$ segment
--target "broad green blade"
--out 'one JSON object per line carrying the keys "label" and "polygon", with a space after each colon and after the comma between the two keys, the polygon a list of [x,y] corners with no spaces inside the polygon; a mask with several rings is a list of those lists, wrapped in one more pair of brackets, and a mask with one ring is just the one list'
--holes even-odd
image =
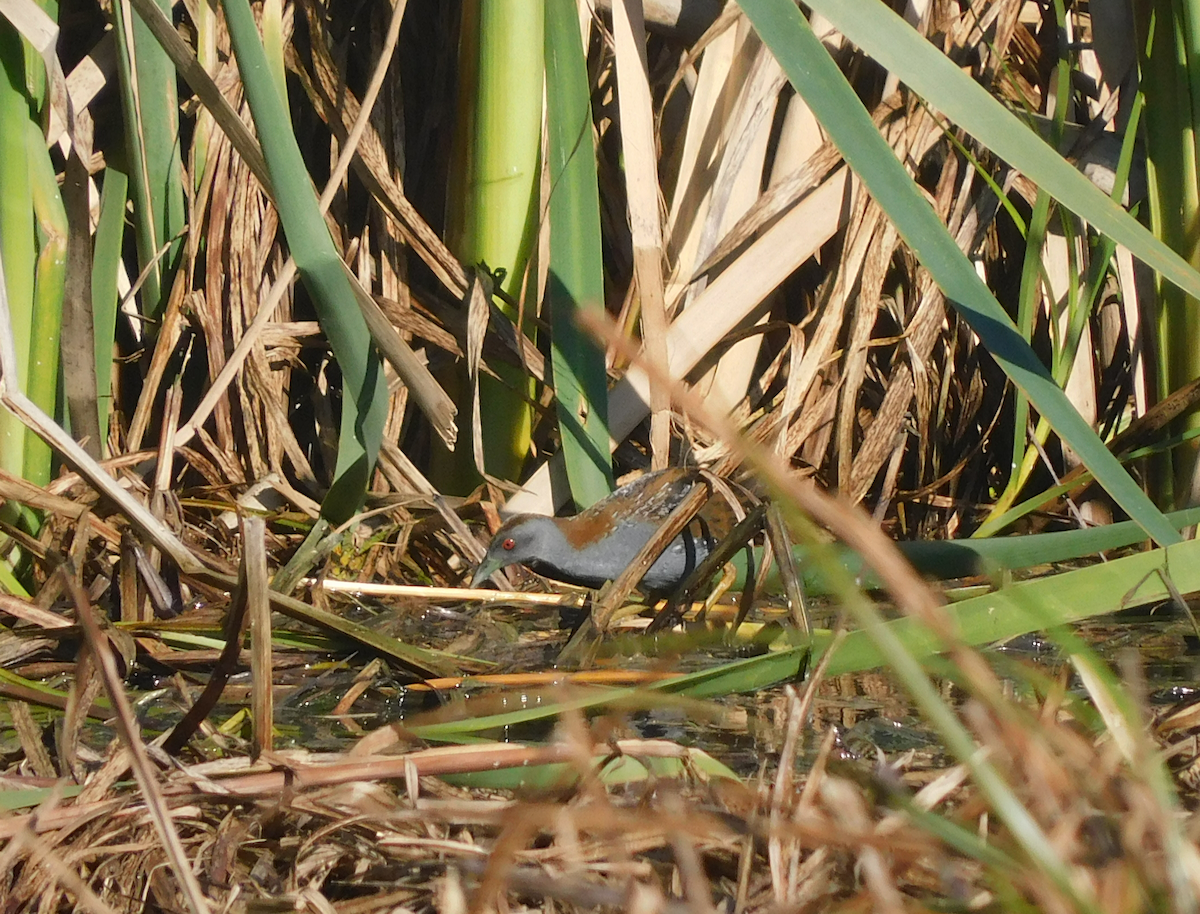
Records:
{"label": "broad green blade", "polygon": [[[37,117],[46,87],[43,65],[7,19],[0,18],[0,247],[7,268],[6,278],[19,376],[12,382],[48,414],[55,414],[59,385],[59,341],[65,281],[67,222],[53,164]],[[52,454],[50,448],[7,412],[0,415],[0,466],[40,486],[50,481]]]}
{"label": "broad green blade", "polygon": [[[1200,298],[1200,273],[1091,182],[979,84],[879,0],[815,0],[807,5],[823,16],[856,45],[900,79],[945,116],[1102,233],[1130,249],[1134,255],[1192,296]],[[779,0],[750,0],[742,6],[774,52],[785,28],[794,37],[796,23],[784,23],[797,8]]]}
{"label": "broad green blade", "polygon": [[[977,646],[1171,597],[1167,579],[1182,594],[1200,591],[1200,541],[1190,541],[1082,569],[1022,583],[945,607],[963,644]],[[810,646],[802,645],[736,661],[641,688],[576,688],[567,700],[481,717],[411,727],[413,733],[427,740],[465,742],[485,732],[551,719],[562,714],[646,702],[638,694],[664,692],[694,699],[758,690],[803,676],[809,665]],[[867,630],[847,634],[830,661],[827,676],[862,671],[892,663]],[[904,617],[884,625],[889,637],[919,659],[929,658],[946,647],[921,621]],[[832,644],[832,632],[817,631],[811,649],[817,655]]]}
{"label": "broad green blade", "polygon": [[[66,276],[67,248],[69,232],[65,207],[56,178],[55,170],[38,125],[29,120],[26,126],[30,183],[39,247],[36,274],[36,287],[30,339],[29,364],[25,392],[46,414],[53,416],[58,413],[59,397],[60,341]],[[47,485],[51,477],[53,455],[50,446],[30,432],[26,437],[24,461],[24,478],[38,485]]]}
{"label": "broad green blade", "polygon": [[77,796],[84,788],[80,785],[67,785],[59,784],[54,787],[44,788],[24,788],[0,789],[0,810],[10,812],[20,809],[38,806],[53,795],[62,798],[69,798]]}
{"label": "broad green blade", "polygon": [[[896,544],[901,553],[923,575],[944,580],[1070,561],[1141,543],[1147,539],[1144,529],[1134,521],[1127,521],[1097,527],[1038,534],[974,539],[903,541]],[[829,571],[813,560],[811,551],[806,546],[795,546],[795,556],[803,574],[805,587],[811,593],[833,593]],[[842,546],[830,546],[824,551],[837,559],[843,569],[868,590],[882,585],[859,555]],[[1200,522],[1200,507],[1167,514],[1167,519],[1176,531]],[[736,589],[744,580],[745,552],[739,552],[732,561],[737,570]],[[768,593],[780,585],[773,569],[765,584]],[[756,557],[756,568],[762,560],[759,553]]]}
{"label": "broad green blade", "polygon": [[[871,121],[870,116],[797,7],[788,0],[746,0],[741,5],[791,81],[871,193],[955,307],[983,341],[989,352],[1119,505],[1161,545],[1180,542],[1176,532],[1074,408],[973,268]],[[1157,254],[1153,265],[1170,269],[1172,277],[1200,289],[1200,277],[1139,226],[1134,233],[1125,223],[1137,224],[1069,165],[1061,160],[1049,171],[1055,178],[1065,172],[1089,191],[1079,196],[1088,206],[1079,214],[1094,221],[1101,230],[1120,229],[1122,243],[1142,243],[1140,247]],[[893,14],[872,0],[840,0],[815,4],[840,27],[850,7],[864,18],[867,11],[881,21]],[[959,81],[970,81],[896,17],[888,34],[915,56],[923,44],[922,58],[938,58]],[[976,87],[991,111],[1003,111],[983,90]],[[843,8],[836,18],[825,6]],[[1010,134],[1017,122],[1006,114]],[[904,77],[912,66],[896,70]],[[891,68],[894,51],[884,63]],[[869,31],[872,38],[879,29],[873,26]]]}
{"label": "broad green blade", "polygon": [[[955,603],[945,608],[962,644],[979,645],[997,642],[1033,631],[1039,631],[1171,598],[1167,580],[1181,595],[1200,591],[1200,541],[1193,540],[1162,549],[1158,549],[1073,571],[1021,583],[987,594]],[[882,653],[865,631],[853,631],[845,638],[830,661],[828,676],[860,671],[892,663],[892,658]],[[928,657],[946,648],[936,635],[916,619],[906,618],[887,623],[887,627],[916,657]]]}
{"label": "broad green blade", "polygon": [[[698,774],[707,779],[718,778],[740,780],[732,770],[699,748],[684,749],[687,758],[651,757],[640,759],[624,755],[595,756],[591,761],[599,781],[611,787],[667,778],[694,778]],[[454,785],[478,789],[506,790],[563,788],[577,782],[582,774],[577,764],[556,763],[540,765],[523,765],[495,770],[443,775],[438,777]]]}
{"label": "broad green blade", "polygon": [[[12,324],[12,332],[20,376],[12,380],[24,391],[26,386],[35,285],[36,242],[27,148],[30,109],[26,93],[25,54],[21,37],[5,18],[0,17],[0,189],[0,251],[4,264],[4,275]],[[16,476],[23,475],[26,431],[24,425],[11,413],[0,409],[0,466]]]}
{"label": "broad green blade", "polygon": [[[1197,53],[1197,3],[1172,0],[1134,5],[1141,48],[1138,89],[1146,101],[1144,135],[1149,223],[1154,235],[1194,264],[1200,261],[1200,247],[1195,229],[1200,203],[1200,179],[1196,132],[1200,124]],[[1157,394],[1161,398],[1200,375],[1200,312],[1194,291],[1189,294],[1175,286],[1160,281],[1153,310],[1146,313],[1147,329],[1153,328]],[[1176,504],[1188,499],[1197,450],[1192,445],[1151,462],[1151,482],[1161,503]],[[1200,421],[1194,410],[1174,422],[1175,430],[1195,429]]]}
{"label": "broad green blade", "polygon": [[613,487],[607,416],[607,382],[603,353],[579,326],[575,314],[587,308],[603,314],[604,296],[599,201],[588,78],[579,29],[579,19],[573,3],[553,2],[546,3],[546,78],[550,179],[550,264],[546,293],[553,328],[552,351],[553,379],[562,444],[572,496],[581,509],[608,495]]}
{"label": "broad green blade", "polygon": [[322,514],[335,526],[351,517],[362,503],[377,457],[387,412],[388,394],[379,357],[321,213],[286,111],[275,87],[248,0],[224,0],[223,5],[237,61],[275,192],[275,201],[292,256],[312,300],[321,326],[341,367],[343,391],[341,429],[334,481],[322,505]]}

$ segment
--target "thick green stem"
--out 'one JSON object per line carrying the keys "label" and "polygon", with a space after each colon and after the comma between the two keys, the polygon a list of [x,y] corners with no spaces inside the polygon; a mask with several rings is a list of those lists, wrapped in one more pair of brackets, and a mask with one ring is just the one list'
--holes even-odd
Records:
{"label": "thick green stem", "polygon": [[[26,93],[25,57],[21,38],[7,20],[0,16],[0,189],[0,254],[3,258],[5,280],[12,325],[13,340],[18,362],[17,386],[24,390],[26,385],[37,255],[28,160],[26,149],[31,114]],[[8,411],[0,411],[0,467],[19,477],[24,471],[25,427]]]}
{"label": "thick green stem", "polygon": [[[451,247],[463,262],[507,271],[499,287],[514,301],[527,291],[528,313],[534,312],[536,283],[527,269],[536,236],[538,216],[543,85],[542,59],[543,13],[541,0],[471,0],[464,4],[459,52],[460,80],[458,123],[451,187],[456,189],[449,205]],[[520,369],[498,366],[501,382],[484,376],[480,386],[483,454],[487,473],[503,479],[517,479],[529,450],[531,412],[524,395],[530,392],[529,379]],[[444,461],[435,481],[449,490],[468,491],[479,480],[472,465],[472,448],[459,445],[454,461]],[[518,318],[514,310],[502,305],[511,318]]]}

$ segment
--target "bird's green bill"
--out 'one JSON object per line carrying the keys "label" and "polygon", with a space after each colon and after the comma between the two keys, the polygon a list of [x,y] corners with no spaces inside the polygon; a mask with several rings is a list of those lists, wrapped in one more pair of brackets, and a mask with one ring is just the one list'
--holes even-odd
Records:
{"label": "bird's green bill", "polygon": [[476,570],[472,578],[470,585],[471,588],[477,588],[484,582],[503,567],[502,563],[494,557],[486,556]]}

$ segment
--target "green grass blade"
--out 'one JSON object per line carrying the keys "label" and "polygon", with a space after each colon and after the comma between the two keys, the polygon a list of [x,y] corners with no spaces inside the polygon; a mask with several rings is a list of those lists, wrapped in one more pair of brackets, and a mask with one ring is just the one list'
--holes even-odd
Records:
{"label": "green grass blade", "polygon": [[[1162,577],[1167,576],[1180,593],[1200,591],[1200,541],[1191,541],[1019,584],[978,597],[963,600],[945,607],[963,644],[982,645],[1115,612],[1132,606],[1170,599],[1171,594]],[[891,662],[864,630],[849,633],[830,660],[829,676],[875,668]],[[889,631],[917,656],[929,656],[945,648],[933,632],[912,617],[888,622]]]}
{"label": "green grass blade", "polygon": [[679,678],[665,681],[657,686],[661,690],[701,699],[731,694],[755,692],[775,684],[801,679],[808,670],[811,652],[808,644],[724,664]]}
{"label": "green grass blade", "polygon": [[[971,534],[972,539],[992,536],[1026,515],[1044,508],[1051,502],[1092,481],[1092,475],[1086,470],[1068,482],[1050,487],[1004,511],[993,510],[985,521]],[[1120,459],[1126,465],[1136,460],[1167,453],[1184,441],[1190,441],[1200,436],[1200,429],[1192,429],[1178,436],[1172,436],[1153,445],[1120,454]],[[1174,516],[1189,513],[1185,511],[1166,515],[1178,529],[1188,525],[1175,523]]]}
{"label": "green grass blade", "polygon": [[108,425],[112,404],[113,357],[119,299],[118,282],[124,236],[125,214],[128,189],[128,175],[110,158],[105,169],[92,254],[91,292],[97,387],[97,407],[102,453],[107,455]]}
{"label": "green grass blade", "polygon": [[283,32],[283,0],[264,0],[261,13],[262,42],[270,71],[280,98],[286,108],[288,104],[288,97],[286,80],[285,51]]}
{"label": "green grass blade", "polygon": [[[691,781],[699,774],[706,779],[720,778],[738,781],[738,777],[732,770],[702,750],[688,747],[685,758],[636,758],[626,755],[595,756],[590,760],[597,780],[610,787],[663,779],[686,778]],[[438,777],[456,786],[493,790],[544,790],[561,789],[577,782],[582,774],[578,763],[552,763],[537,765],[521,765],[488,771],[477,771],[459,774],[443,774]],[[37,795],[34,790],[19,793]]]}
{"label": "green grass blade", "polygon": [[584,690],[572,690],[572,698],[512,711],[422,725],[410,726],[409,731],[421,739],[435,741],[456,742],[473,738],[490,731],[519,726],[555,718],[563,714],[592,710],[631,700],[636,696],[638,690],[630,688],[617,689],[601,688],[592,688]]}
{"label": "green grass blade", "polygon": [[[25,54],[20,36],[7,20],[0,16],[0,189],[0,255],[5,265],[4,275],[11,315],[13,340],[16,351],[20,376],[16,382],[25,390],[35,285],[36,247],[27,148],[30,110],[26,93]],[[23,475],[26,429],[15,416],[0,409],[0,466],[17,476]]]}
{"label": "green grass blade", "polygon": [[[1191,541],[1078,570],[1023,583],[946,607],[963,644],[989,644],[1032,631],[1059,626],[1141,604],[1169,598],[1170,593],[1160,574],[1168,575],[1176,588],[1185,593],[1200,590],[1200,541]],[[638,689],[587,688],[568,700],[474,718],[412,727],[413,732],[424,739],[455,741],[493,730],[551,719],[561,714],[636,703],[638,693],[660,691],[696,699],[757,690],[804,675],[810,649],[803,645],[750,658],[738,660]],[[886,665],[892,660],[865,629],[848,633],[830,660],[827,676],[858,672]],[[923,623],[905,617],[883,625],[890,638],[919,659],[929,658],[945,647]],[[812,649],[818,654],[832,643],[831,631],[816,632]]]}
{"label": "green grass blade", "polygon": [[[1050,220],[1053,213],[1051,196],[1042,189],[1038,189],[1026,236],[1025,255],[1022,264],[1016,323],[1018,331],[1028,344],[1032,341],[1036,319],[1044,288],[1047,295],[1051,293],[1051,286],[1046,276],[1042,256]],[[1013,425],[1013,449],[1007,486],[998,501],[1009,502],[1016,497],[1024,483],[1021,469],[1027,453],[1034,449],[1028,438],[1029,402],[1019,389],[1015,394]],[[1060,58],[1053,72],[1056,96],[1060,100],[1069,97],[1070,64],[1065,58],[1065,48],[1059,47]],[[1050,127],[1051,138],[1055,146],[1059,146],[1068,105],[1060,101],[1055,107]],[[1061,3],[1055,9],[1061,14]]]}
{"label": "green grass blade", "polygon": [[13,595],[24,597],[30,597],[29,589],[15,575],[7,563],[0,561],[0,588]]}
{"label": "green grass blade", "polygon": [[[957,577],[988,572],[997,568],[1016,569],[1051,563],[1067,561],[1139,543],[1146,539],[1145,530],[1134,520],[1090,528],[1030,535],[967,540],[917,541],[897,544],[906,557],[921,571],[943,577]],[[1200,522],[1200,507],[1166,514],[1167,523],[1177,530]]]}
{"label": "green grass blade", "polygon": [[52,796],[66,798],[76,797],[84,788],[80,785],[65,786],[57,783],[56,786],[48,788],[12,788],[0,790],[0,810],[11,812],[20,809],[37,807]]}
{"label": "green grass blade", "polygon": [[[55,415],[59,397],[60,344],[66,277],[66,264],[69,229],[65,208],[51,160],[38,125],[28,120],[26,139],[33,206],[39,246],[32,320],[26,393],[47,415]],[[26,434],[23,478],[38,485],[45,485],[50,481],[52,468],[52,449],[36,435]]]}
{"label": "green grass blade", "polygon": [[340,524],[354,514],[364,498],[379,449],[389,401],[382,364],[322,216],[287,114],[274,85],[248,0],[224,0],[223,5],[241,75],[276,195],[275,200],[288,244],[342,372],[343,384],[341,435],[333,484],[323,503],[321,512],[332,524]]}
{"label": "green grass blade", "polygon": [[[1056,360],[1053,373],[1056,383],[1065,387],[1077,354],[1083,331],[1099,300],[1117,246],[1110,237],[1099,235],[1094,239],[1088,265],[1088,274],[1083,299],[1087,306],[1078,308],[1072,318],[1065,345],[1055,354]],[[1021,464],[979,528],[972,533],[973,537],[990,536],[1025,513],[1011,505],[1031,473],[1039,456],[1036,449],[1030,448]],[[1144,107],[1144,97],[1138,94],[1132,103],[1110,197],[1115,201],[1123,199],[1128,182],[1135,148],[1139,135],[1138,127]],[[1043,496],[1035,496],[1022,504],[1033,510],[1068,490],[1054,494],[1052,488]],[[1046,423],[1042,419],[1035,432],[1036,440],[1044,444],[1047,437]],[[1131,456],[1122,455],[1122,462],[1127,464]],[[1169,290],[1179,293],[1173,286],[1167,286]]]}
{"label": "green grass blade", "polygon": [[563,450],[572,496],[581,509],[610,493],[613,484],[607,417],[607,382],[603,353],[577,323],[576,314],[585,308],[603,312],[604,293],[598,189],[587,73],[575,7],[569,3],[551,2],[546,5],[546,69],[551,190],[550,207],[550,265],[546,294],[553,326],[552,371]]}
{"label": "green grass blade", "polygon": [[[1195,132],[1197,125],[1196,102],[1192,92],[1197,72],[1195,60],[1195,33],[1191,28],[1193,4],[1178,2],[1146,4],[1137,13],[1146,42],[1140,62],[1140,90],[1146,99],[1145,128],[1149,222],[1154,235],[1194,263],[1200,258],[1194,221],[1200,204],[1200,183]],[[1157,393],[1160,398],[1197,376],[1200,366],[1200,348],[1197,344],[1200,322],[1195,293],[1160,282],[1155,307],[1147,327],[1153,327],[1157,340],[1156,377]],[[1153,463],[1154,479],[1161,502],[1174,503],[1187,497],[1195,451],[1187,449],[1191,459],[1175,453]],[[1177,427],[1197,427],[1194,413],[1175,422]]]}
{"label": "green grass blade", "polygon": [[[1039,190],[1029,222],[1021,278],[1016,324],[1018,333],[1027,344],[1031,342],[1042,296],[1044,270],[1041,260],[1051,214],[1052,198],[1043,190]],[[1013,447],[1008,483],[998,502],[1010,502],[1018,495],[1024,482],[1021,471],[1027,452],[1033,449],[1028,436],[1030,403],[1019,389],[1015,397],[1013,423]]]}
{"label": "green grass blade", "polygon": [[[902,541],[896,547],[918,571],[931,578],[942,579],[992,574],[998,571],[1015,570],[1078,559],[1140,543],[1146,540],[1146,531],[1133,520],[1095,527],[1038,534],[974,539]],[[812,593],[832,593],[829,571],[821,566],[819,559],[826,555],[869,589],[877,588],[882,585],[857,554],[842,546],[827,546],[819,556],[802,544],[795,547],[796,559],[803,571],[805,588]],[[1168,521],[1176,531],[1200,522],[1200,507],[1167,514]],[[744,581],[745,556],[740,552],[731,560],[737,571],[736,588]],[[768,591],[779,586],[777,574],[773,569],[765,583]],[[756,567],[760,567],[761,555],[756,555]]]}
{"label": "green grass blade", "polygon": [[[143,313],[157,318],[165,306],[171,278],[182,248],[181,233],[186,221],[179,132],[179,110],[174,67],[141,18],[128,16],[125,2],[113,3],[126,137],[126,151],[129,159],[135,215],[135,224],[140,270],[153,263],[141,290]],[[168,0],[157,0],[159,8],[169,17],[173,6]],[[159,250],[169,245],[164,257],[158,258]]]}
{"label": "green grass blade", "polygon": [[660,692],[691,699],[703,699],[714,696],[756,691],[780,682],[800,678],[804,673],[809,653],[806,645],[747,659],[737,660],[694,673],[659,682],[640,688],[573,688],[570,698],[526,708],[489,715],[411,727],[411,732],[424,739],[447,741],[464,741],[490,731],[553,719],[565,713],[595,710],[606,707],[662,705],[663,699],[648,700],[645,695]]}
{"label": "green grass blade", "polygon": [[[1168,577],[1180,592],[1200,591],[1200,541],[1191,541],[1075,571],[1023,583],[946,607],[963,644],[980,645],[1117,611],[1133,605],[1167,599],[1171,595],[1160,574]],[[638,694],[658,691],[697,699],[757,690],[802,676],[809,659],[809,647],[803,645],[728,663],[638,689],[588,688],[565,700],[492,715],[412,727],[414,733],[424,739],[462,742],[485,732],[547,720],[566,713],[639,703]],[[827,676],[857,672],[886,665],[893,656],[882,651],[874,637],[864,629],[847,634],[830,660]],[[926,659],[945,648],[928,628],[914,619],[904,618],[883,624],[889,639],[918,659]],[[817,632],[813,648],[818,654],[832,643],[832,632]]]}
{"label": "green grass blade", "polygon": [[[7,669],[0,669],[0,687],[7,686],[14,690],[0,692],[9,697],[17,697],[22,700],[54,709],[64,709],[68,699],[68,692],[55,689],[41,682],[23,677]],[[108,699],[101,694],[92,702],[92,709],[88,713],[88,717],[99,718],[107,717],[106,709],[110,707]]]}
{"label": "green grass blade", "polygon": [[[980,337],[994,358],[1117,502],[1160,544],[1178,543],[1180,537],[1077,412],[985,285],[873,124],[866,110],[796,6],[785,0],[746,0],[742,6],[794,85],[862,180],[951,302]],[[1092,211],[1107,218],[1102,230],[1111,225],[1130,237],[1124,222],[1133,220],[1061,159],[1058,164],[1087,188],[1088,212],[1080,214],[1092,220]],[[1200,285],[1200,277],[1174,255],[1157,258],[1181,281]],[[842,5],[881,18],[893,16],[880,5],[866,0],[849,0]],[[1164,247],[1138,226],[1131,240],[1154,252]],[[917,44],[926,44],[896,17],[892,32],[910,34]],[[924,50],[942,62],[959,78],[957,67],[927,45]],[[981,89],[977,88],[992,110],[1003,110]],[[839,26],[845,16],[826,13]],[[818,2],[822,12],[832,3]],[[862,27],[874,37],[875,28]],[[1114,210],[1121,218],[1111,219]]]}

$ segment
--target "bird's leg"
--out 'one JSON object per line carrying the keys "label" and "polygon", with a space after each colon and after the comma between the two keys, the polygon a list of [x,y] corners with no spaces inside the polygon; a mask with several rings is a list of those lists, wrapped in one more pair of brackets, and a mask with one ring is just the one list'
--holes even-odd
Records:
{"label": "bird's leg", "polygon": [[707,614],[725,594],[729,592],[736,581],[737,573],[735,566],[727,562],[724,566],[722,576],[706,599],[697,614],[697,621],[703,621]]}
{"label": "bird's leg", "polygon": [[608,593],[594,607],[592,617],[599,632],[606,632],[621,615],[618,610],[627,596],[637,585],[653,563],[672,540],[679,535],[704,504],[710,494],[705,486],[697,485],[671,512],[643,547],[635,558],[613,584]]}
{"label": "bird's leg", "polygon": [[[712,579],[717,572],[739,549],[744,548],[755,533],[761,530],[764,521],[766,506],[761,503],[754,507],[706,557],[672,596],[666,607],[652,621],[646,632],[651,633],[664,630],[678,621],[681,606],[690,601],[691,595],[700,587]],[[752,582],[744,592],[753,595]],[[743,604],[747,601],[744,595]]]}

